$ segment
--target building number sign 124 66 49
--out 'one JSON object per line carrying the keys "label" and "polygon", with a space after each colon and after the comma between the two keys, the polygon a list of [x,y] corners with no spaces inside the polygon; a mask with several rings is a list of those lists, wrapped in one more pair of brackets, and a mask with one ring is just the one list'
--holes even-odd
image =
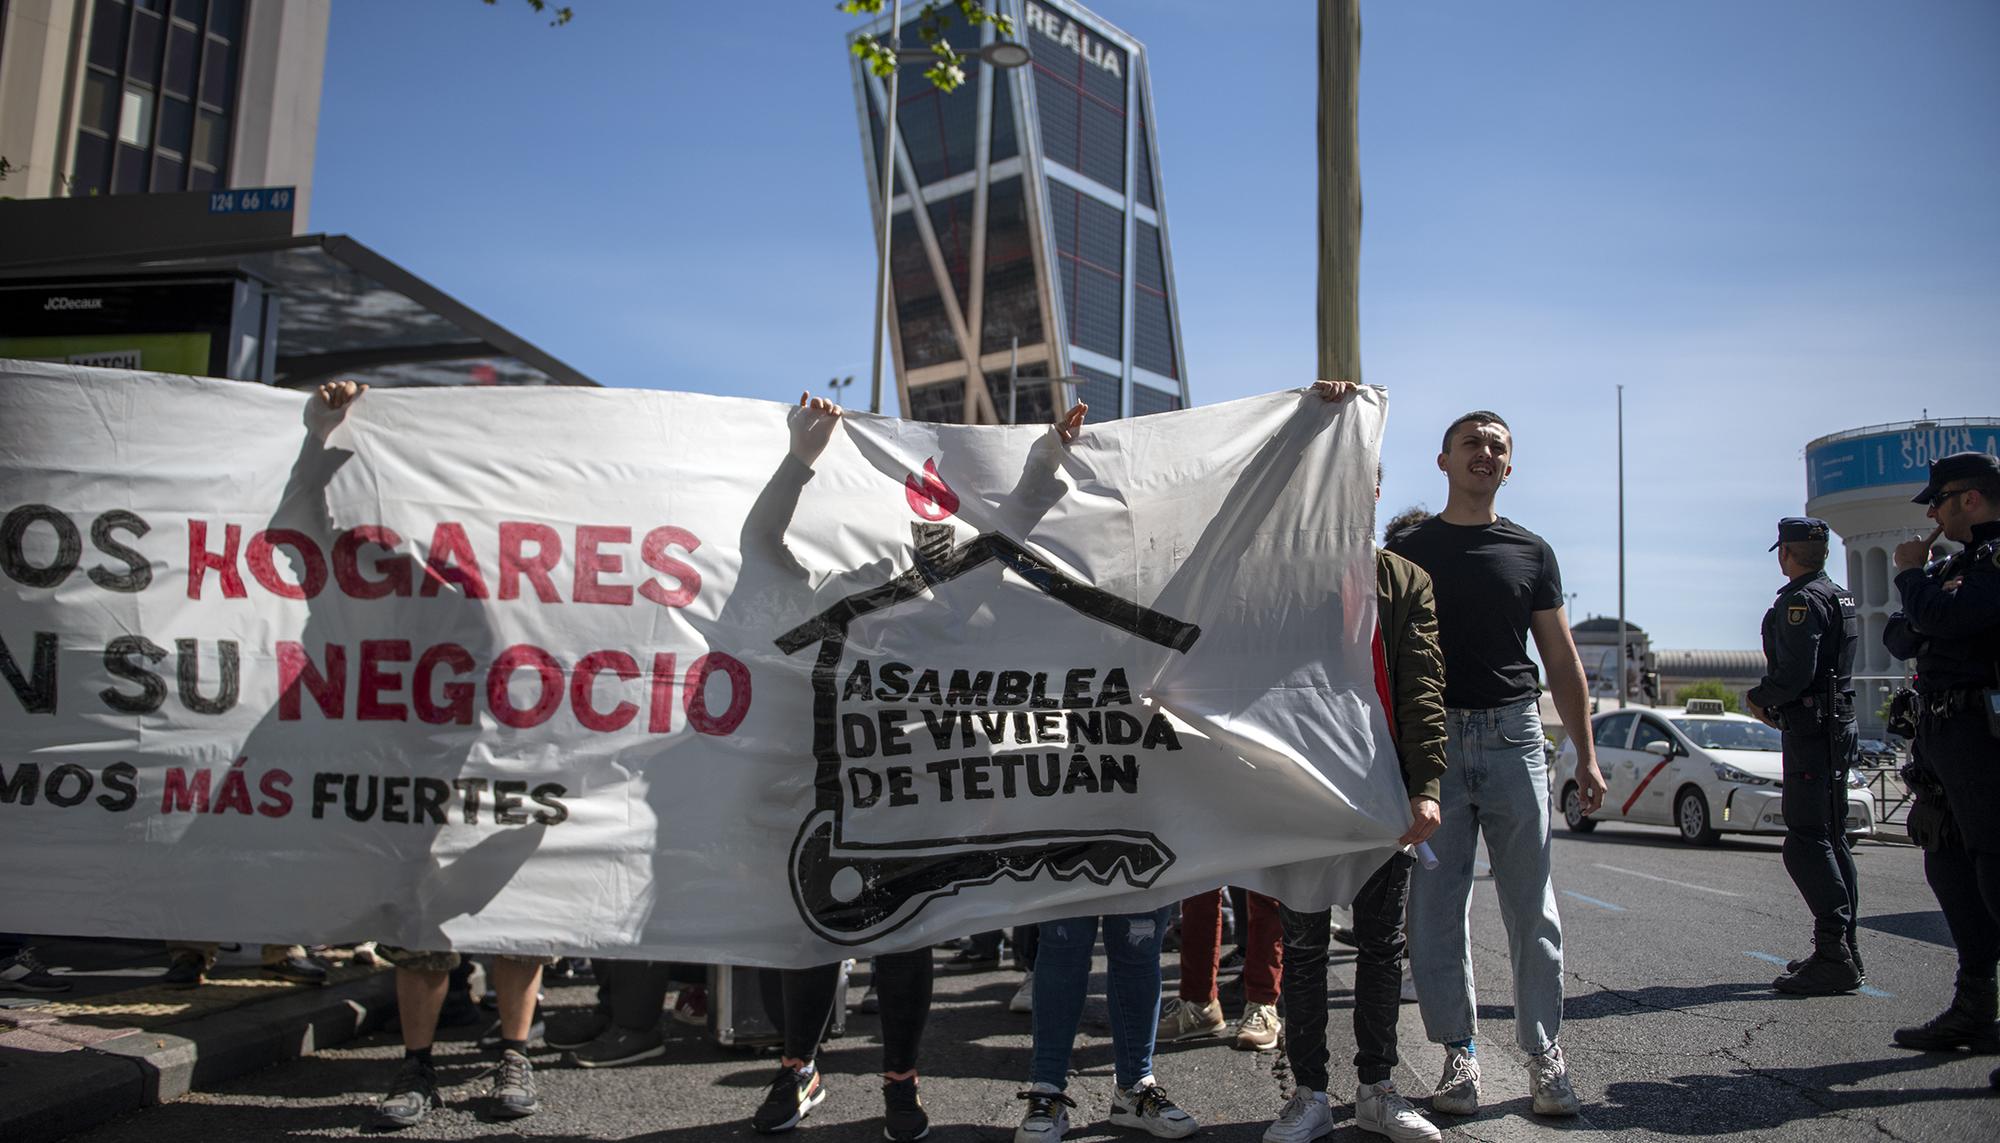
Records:
{"label": "building number sign 124 66 49", "polygon": [[295,187],[269,187],[265,188],[248,188],[214,192],[209,195],[209,213],[241,213],[291,210],[294,204]]}

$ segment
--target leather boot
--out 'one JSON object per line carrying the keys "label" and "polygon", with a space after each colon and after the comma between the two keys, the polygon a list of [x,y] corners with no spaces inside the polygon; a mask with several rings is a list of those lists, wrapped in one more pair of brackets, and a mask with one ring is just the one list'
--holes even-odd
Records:
{"label": "leather boot", "polygon": [[2000,1009],[2000,993],[1993,978],[1975,979],[1962,972],[1958,976],[1953,1002],[1942,1014],[1919,1026],[1896,1029],[1893,1040],[1900,1046],[1925,1051],[1952,1051],[1969,1048],[1975,1054],[2000,1054],[2000,1023],[1996,1023],[1996,1009]]}
{"label": "leather boot", "polygon": [[[1856,972],[1864,984],[1867,978],[1865,967],[1854,933],[1850,931],[1844,939],[1851,960]],[[1796,973],[1805,966],[1810,958],[1796,958],[1787,962],[1785,967],[1787,973]]]}
{"label": "leather boot", "polygon": [[1776,979],[1772,985],[1777,991],[1793,995],[1826,996],[1851,993],[1861,985],[1861,977],[1843,940],[1820,942],[1813,955],[1796,970],[1787,972]]}

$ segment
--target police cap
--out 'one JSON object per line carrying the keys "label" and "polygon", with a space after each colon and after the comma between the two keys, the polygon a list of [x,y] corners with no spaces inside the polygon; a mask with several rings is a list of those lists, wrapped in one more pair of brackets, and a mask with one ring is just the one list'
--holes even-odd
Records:
{"label": "police cap", "polygon": [[1990,454],[1972,451],[1965,451],[1944,456],[1930,463],[1928,484],[1911,502],[1928,505],[1946,483],[1958,480],[1982,478],[1995,479],[2000,477],[2000,460]]}
{"label": "police cap", "polygon": [[1794,542],[1827,541],[1830,534],[1830,527],[1824,520],[1810,517],[1786,517],[1779,521],[1777,539],[1768,550],[1776,550],[1780,544]]}

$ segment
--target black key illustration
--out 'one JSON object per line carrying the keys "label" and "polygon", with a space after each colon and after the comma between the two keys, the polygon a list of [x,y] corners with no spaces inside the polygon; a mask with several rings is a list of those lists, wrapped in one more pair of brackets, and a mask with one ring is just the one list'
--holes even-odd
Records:
{"label": "black key illustration", "polygon": [[1034,830],[997,835],[864,843],[844,838],[845,795],[840,777],[839,676],[849,625],[863,616],[924,595],[937,585],[996,560],[1031,586],[1088,617],[1177,652],[1185,652],[1200,636],[1200,628],[1123,599],[1067,575],[1010,537],[988,532],[952,548],[948,526],[920,526],[916,565],[881,586],[851,595],[775,641],[789,655],[817,643],[821,649],[814,670],[815,804],[792,847],[790,875],[794,898],[806,923],[822,938],[837,944],[859,944],[890,934],[914,918],[931,902],[974,886],[1046,876],[1062,882],[1082,877],[1106,886],[1118,878],[1134,889],[1150,887],[1175,860],[1172,852],[1154,833],[1131,830]]}

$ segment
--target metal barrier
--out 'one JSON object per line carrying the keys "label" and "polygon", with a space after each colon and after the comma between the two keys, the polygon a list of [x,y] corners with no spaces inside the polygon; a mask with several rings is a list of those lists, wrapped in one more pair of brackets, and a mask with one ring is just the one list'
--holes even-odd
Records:
{"label": "metal barrier", "polygon": [[1881,764],[1864,763],[1858,770],[1865,776],[1876,806],[1876,821],[1878,825],[1889,824],[1901,825],[1905,823],[1912,797],[1900,778],[1900,761]]}

